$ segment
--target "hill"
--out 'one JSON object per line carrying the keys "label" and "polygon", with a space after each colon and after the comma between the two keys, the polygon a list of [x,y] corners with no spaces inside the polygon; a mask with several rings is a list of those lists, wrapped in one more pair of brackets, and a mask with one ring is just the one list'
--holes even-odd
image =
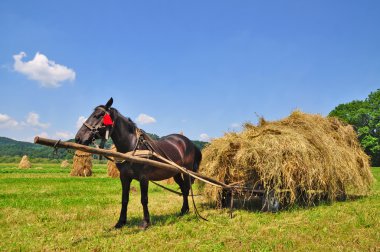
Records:
{"label": "hill", "polygon": [[58,150],[56,154],[54,153],[52,148],[27,142],[19,141],[4,137],[0,137],[0,156],[6,156],[10,157],[27,155],[32,158],[37,158],[60,159],[65,158],[69,153],[65,150]]}

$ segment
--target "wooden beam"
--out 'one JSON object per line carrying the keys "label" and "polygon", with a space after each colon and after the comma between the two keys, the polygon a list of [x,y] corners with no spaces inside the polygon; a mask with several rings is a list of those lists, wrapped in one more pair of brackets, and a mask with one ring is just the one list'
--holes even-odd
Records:
{"label": "wooden beam", "polygon": [[153,166],[159,168],[169,170],[175,172],[180,172],[177,168],[171,165],[160,162],[154,160],[143,158],[137,156],[133,156],[129,153],[126,154],[104,149],[99,149],[71,142],[66,142],[39,137],[38,136],[34,138],[34,143],[49,146],[51,147],[62,148],[79,150],[81,151],[99,155],[103,155],[109,157],[113,157],[119,159],[125,160],[129,162],[141,164],[145,164]]}

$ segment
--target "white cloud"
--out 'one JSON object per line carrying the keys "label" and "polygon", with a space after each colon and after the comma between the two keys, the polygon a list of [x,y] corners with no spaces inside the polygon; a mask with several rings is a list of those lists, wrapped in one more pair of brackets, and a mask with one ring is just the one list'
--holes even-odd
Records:
{"label": "white cloud", "polygon": [[72,133],[64,131],[60,132],[56,132],[56,134],[55,134],[57,138],[67,140],[67,139],[71,139],[75,137],[74,136]]}
{"label": "white cloud", "polygon": [[155,123],[156,121],[156,119],[148,115],[141,113],[143,114],[141,114],[136,118],[136,122],[142,125],[147,124]]}
{"label": "white cloud", "polygon": [[59,87],[61,82],[68,80],[71,81],[75,80],[76,74],[73,70],[65,66],[58,64],[51,60],[50,60],[44,55],[38,52],[37,52],[33,60],[23,62],[22,59],[27,55],[23,52],[18,53],[20,54],[13,55],[14,61],[14,70],[23,74],[27,76],[29,79],[39,81],[43,87]]}
{"label": "white cloud", "polygon": [[35,127],[44,128],[44,129],[49,127],[51,125],[48,123],[41,123],[39,120],[39,115],[37,113],[31,112],[28,115],[27,120],[27,124]]}
{"label": "white cloud", "polygon": [[14,128],[20,125],[19,124],[19,123],[6,114],[1,114],[0,112],[0,128]]}
{"label": "white cloud", "polygon": [[42,133],[38,134],[39,137],[48,138],[49,138],[49,136],[47,132],[40,132]]}
{"label": "white cloud", "polygon": [[77,119],[76,126],[77,129],[82,128],[80,127],[84,124],[83,123],[88,119],[83,116],[81,116]]}
{"label": "white cloud", "polygon": [[211,140],[211,139],[208,134],[204,133],[200,134],[199,140],[202,141],[206,142],[210,142]]}
{"label": "white cloud", "polygon": [[46,129],[46,128],[50,127],[50,123],[44,123],[40,122],[40,118],[39,114],[30,111],[26,118],[26,122],[24,121],[19,122],[14,119],[8,115],[6,114],[1,114],[0,112],[0,128],[5,128],[21,130],[30,127]]}

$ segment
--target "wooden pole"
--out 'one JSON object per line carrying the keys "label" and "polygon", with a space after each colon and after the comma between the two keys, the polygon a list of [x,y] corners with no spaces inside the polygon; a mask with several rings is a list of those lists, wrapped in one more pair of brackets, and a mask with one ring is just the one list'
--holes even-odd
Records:
{"label": "wooden pole", "polygon": [[62,148],[80,150],[86,152],[94,154],[117,158],[131,162],[141,164],[147,164],[155,167],[164,169],[169,170],[174,172],[178,172],[179,170],[171,165],[159,162],[154,160],[143,158],[137,156],[133,156],[130,154],[126,154],[104,149],[99,149],[71,142],[64,142],[56,140],[49,139],[36,136],[33,143],[49,146],[51,147]]}

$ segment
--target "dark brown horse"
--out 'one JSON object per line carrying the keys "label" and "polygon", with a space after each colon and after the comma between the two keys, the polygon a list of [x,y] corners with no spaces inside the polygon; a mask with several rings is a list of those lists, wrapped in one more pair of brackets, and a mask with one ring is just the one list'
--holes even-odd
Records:
{"label": "dark brown horse", "polygon": [[[131,151],[135,149],[145,149],[152,148],[159,154],[192,171],[197,171],[202,158],[201,152],[189,139],[182,135],[174,134],[164,137],[157,141],[148,140],[148,144],[143,144],[139,139],[139,130],[131,119],[125,117],[112,107],[113,99],[111,98],[106,105],[101,105],[95,108],[93,112],[76,134],[75,141],[80,144],[90,145],[96,139],[103,139],[107,138],[109,134],[115,144],[117,151],[123,153]],[[125,162],[116,164],[120,172],[120,178],[122,186],[122,205],[119,219],[114,228],[120,228],[127,224],[127,209],[129,198],[130,185],[133,178],[140,182],[141,196],[141,203],[143,207],[144,218],[141,227],[145,230],[150,224],[150,220],[148,208],[148,188],[149,180],[157,181],[167,179],[173,177],[176,182],[179,186],[183,195],[183,203],[180,214],[185,214],[189,211],[188,198],[190,187],[192,182],[187,175],[184,175],[179,172],[175,172],[160,169],[150,166]]]}

